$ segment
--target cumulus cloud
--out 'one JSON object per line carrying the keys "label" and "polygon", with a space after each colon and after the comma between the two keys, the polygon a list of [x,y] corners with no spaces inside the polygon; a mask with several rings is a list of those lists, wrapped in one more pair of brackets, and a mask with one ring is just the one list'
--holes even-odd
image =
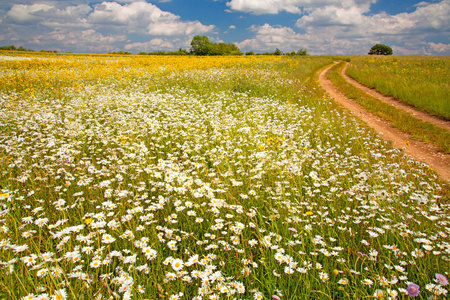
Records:
{"label": "cumulus cloud", "polygon": [[357,6],[364,10],[368,10],[371,4],[376,2],[376,0],[232,0],[226,4],[231,10],[237,11],[258,14],[276,14],[283,11],[291,13],[299,14],[310,11],[313,9],[327,6],[344,7]]}
{"label": "cumulus cloud", "polygon": [[315,38],[312,36],[295,33],[293,29],[288,27],[274,27],[266,23],[261,26],[253,26],[249,29],[256,33],[254,38],[245,40],[239,43],[237,43],[238,47],[245,49],[250,49],[258,51],[272,51],[277,48],[281,48],[285,51],[297,50],[301,48],[305,48],[304,44],[310,44]]}
{"label": "cumulus cloud", "polygon": [[174,36],[175,35],[189,35],[209,32],[215,29],[213,25],[208,26],[204,25],[197,21],[181,21],[179,16],[161,10],[156,6],[152,4],[144,2],[135,2],[124,6],[114,2],[104,2],[94,7],[94,11],[88,16],[88,22],[99,25],[105,25],[122,26],[126,25],[128,32],[146,33],[152,35]]}
{"label": "cumulus cloud", "polygon": [[[248,29],[255,32],[255,36],[238,44],[243,50],[272,51],[276,48],[286,51],[292,51],[301,48],[307,48],[311,54],[356,54],[366,53],[374,43],[384,43],[393,46],[394,53],[401,54],[449,54],[449,49],[443,44],[438,46],[425,42],[426,37],[435,34],[450,34],[450,0],[446,0],[436,3],[421,2],[413,12],[390,15],[385,12],[370,14],[370,6],[373,1],[355,0],[336,1],[332,0],[315,1],[301,0],[265,0],[276,6],[278,12],[283,5],[296,5],[304,11],[296,22],[296,26],[303,33],[298,33],[288,27],[272,26],[268,24],[261,26],[253,26]],[[256,13],[251,6],[258,1],[244,0],[232,0],[229,5],[233,4],[235,9],[239,8],[244,10],[244,3],[247,10]],[[320,1],[323,6],[317,6]]]}
{"label": "cumulus cloud", "polygon": [[437,43],[429,42],[427,45],[427,50],[431,53],[436,53],[441,54],[450,53],[450,44]]}
{"label": "cumulus cloud", "polygon": [[109,52],[118,49],[116,45],[117,43],[126,41],[126,35],[115,35],[113,34],[105,35],[98,32],[93,29],[89,29],[77,31],[68,31],[64,29],[59,29],[43,34],[36,34],[30,38],[30,42],[43,48],[50,44],[57,42],[58,46],[53,49],[60,51],[67,49],[71,49],[71,51],[84,52]]}
{"label": "cumulus cloud", "polygon": [[35,4],[31,5],[13,5],[11,9],[7,12],[6,16],[11,22],[21,24],[28,24],[36,21],[40,19],[38,15],[39,13],[46,12],[52,9],[54,7],[44,4]]}
{"label": "cumulus cloud", "polygon": [[138,42],[127,44],[125,46],[125,50],[130,51],[130,50],[135,51],[145,52],[163,50],[174,50],[175,46],[172,40],[157,38],[156,38],[146,42]]}
{"label": "cumulus cloud", "polygon": [[[58,43],[58,48],[74,51],[79,49],[75,40],[80,39],[80,45],[84,45],[83,41],[90,39],[94,47],[88,47],[83,51],[90,51],[99,52],[112,47],[119,48],[124,46],[125,37],[131,34],[136,34],[143,40],[151,38],[149,42],[144,43],[139,47],[149,47],[158,41],[157,37],[171,37],[171,42],[167,39],[158,39],[165,42],[160,44],[161,47],[177,46],[181,39],[191,38],[195,35],[210,32],[215,29],[215,25],[205,25],[198,21],[182,20],[180,16],[160,9],[155,5],[144,1],[120,0],[116,2],[104,2],[92,5],[87,1],[77,1],[80,5],[71,5],[69,1],[45,1],[45,4],[12,4],[10,9],[0,16],[3,28],[0,28],[0,40],[6,40],[10,42],[20,40],[22,44],[32,45],[57,48],[51,45]],[[139,44],[127,47],[137,48]],[[109,45],[101,48],[100,44]],[[134,45],[130,41],[127,45]]]}
{"label": "cumulus cloud", "polygon": [[402,13],[394,15],[389,15],[384,12],[372,15],[365,15],[365,10],[357,6],[351,6],[347,8],[332,6],[327,6],[314,10],[310,14],[303,16],[296,22],[296,27],[305,28],[317,26],[336,26],[353,27],[349,33],[360,32],[365,35],[369,34],[377,34],[394,35],[412,33],[416,33],[419,31],[449,31],[450,29],[450,1],[445,0],[439,3],[428,4],[422,3],[413,13]]}
{"label": "cumulus cloud", "polygon": [[301,11],[298,6],[299,1],[295,0],[284,0],[280,1],[274,0],[233,0],[227,3],[227,4],[232,10],[244,12],[251,12],[257,14],[275,14],[281,11],[285,11],[293,13],[300,13]]}

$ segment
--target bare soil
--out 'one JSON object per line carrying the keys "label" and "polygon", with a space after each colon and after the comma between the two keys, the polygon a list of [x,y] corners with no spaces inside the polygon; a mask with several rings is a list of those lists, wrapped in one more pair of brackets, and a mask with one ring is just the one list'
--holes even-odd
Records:
{"label": "bare soil", "polygon": [[[384,140],[392,141],[394,146],[403,150],[407,154],[411,156],[415,159],[423,162],[430,166],[433,170],[437,172],[440,177],[448,182],[450,179],[450,155],[439,152],[435,146],[415,140],[405,133],[393,127],[389,121],[379,117],[351,99],[348,98],[337,90],[337,89],[325,75],[334,65],[331,65],[322,71],[319,76],[319,82],[322,87],[334,100],[375,130],[380,136]],[[422,112],[414,110],[414,116],[428,122],[428,119],[422,118]],[[396,100],[392,100],[398,103],[400,103]],[[368,92],[365,89],[361,89]]]}
{"label": "bare soil", "polygon": [[433,124],[437,126],[445,129],[450,131],[450,121],[439,118],[440,117],[433,116],[425,112],[417,110],[413,106],[403,103],[392,97],[386,96],[378,92],[374,89],[368,87],[360,83],[346,74],[346,70],[348,66],[348,62],[343,69],[341,74],[347,82],[358,88],[362,90],[373,97],[378,99],[383,102],[393,106],[404,111],[417,118]]}

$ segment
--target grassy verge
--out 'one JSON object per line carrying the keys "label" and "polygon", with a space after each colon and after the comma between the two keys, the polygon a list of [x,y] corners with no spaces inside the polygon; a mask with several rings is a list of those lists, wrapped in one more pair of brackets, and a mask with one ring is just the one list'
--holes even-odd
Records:
{"label": "grassy verge", "polygon": [[436,145],[440,150],[446,153],[450,153],[450,133],[444,129],[440,128],[429,123],[416,118],[371,96],[355,87],[349,83],[340,75],[344,66],[344,63],[340,63],[335,66],[327,73],[327,77],[336,85],[338,89],[348,97],[354,100],[379,116],[391,122],[393,126],[410,135],[412,138]]}
{"label": "grassy verge", "polygon": [[406,56],[399,57],[395,56],[389,57],[357,56],[353,58],[347,70],[347,74],[362,83],[386,95],[394,97],[400,101],[414,106],[418,109],[440,117],[445,119],[450,120],[450,102],[448,96],[450,93],[450,57]]}

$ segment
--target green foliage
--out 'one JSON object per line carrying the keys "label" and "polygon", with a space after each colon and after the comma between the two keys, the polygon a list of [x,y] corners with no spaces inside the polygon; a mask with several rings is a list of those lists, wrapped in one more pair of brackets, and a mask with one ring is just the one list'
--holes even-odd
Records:
{"label": "green foliage", "polygon": [[116,52],[110,52],[107,54],[111,54],[124,55],[128,55],[132,54],[132,53],[124,51],[118,51]]}
{"label": "green foliage", "polygon": [[306,56],[308,55],[307,50],[308,49],[300,49],[296,52],[294,51],[285,53],[285,55],[292,56],[297,56],[295,55],[302,56]]}
{"label": "green foliage", "polygon": [[211,43],[208,37],[206,36],[199,36],[197,35],[192,39],[191,44],[191,53],[195,55],[208,55],[210,51]]}
{"label": "green foliage", "polygon": [[23,48],[25,47],[21,46],[18,48],[17,48],[13,45],[9,45],[7,46],[2,46],[1,45],[0,50],[17,51],[32,51],[34,50]]}
{"label": "green foliage", "polygon": [[246,55],[254,55],[256,54],[252,51],[249,51],[244,54]]}
{"label": "green foliage", "polygon": [[242,53],[236,45],[231,43],[214,43],[210,42],[207,36],[197,36],[192,39],[191,44],[191,49],[190,53],[196,55],[204,56],[207,55],[242,55]]}
{"label": "green foliage", "polygon": [[393,53],[393,51],[391,47],[381,44],[375,44],[370,50],[368,54],[371,55],[392,55]]}
{"label": "green foliage", "polygon": [[0,47],[0,50],[8,50],[12,51],[16,50],[16,47],[14,45],[10,45],[8,46],[4,46]]}
{"label": "green foliage", "polygon": [[179,50],[177,51],[171,51],[167,52],[163,51],[146,52],[139,52],[138,55],[187,55],[188,53],[185,49],[179,48]]}

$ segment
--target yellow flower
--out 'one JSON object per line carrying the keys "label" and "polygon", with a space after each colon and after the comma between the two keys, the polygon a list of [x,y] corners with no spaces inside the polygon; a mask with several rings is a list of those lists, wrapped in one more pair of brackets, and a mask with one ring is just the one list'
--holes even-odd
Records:
{"label": "yellow flower", "polygon": [[313,215],[313,212],[311,211],[309,211],[305,213],[307,214],[305,215],[309,216]]}

